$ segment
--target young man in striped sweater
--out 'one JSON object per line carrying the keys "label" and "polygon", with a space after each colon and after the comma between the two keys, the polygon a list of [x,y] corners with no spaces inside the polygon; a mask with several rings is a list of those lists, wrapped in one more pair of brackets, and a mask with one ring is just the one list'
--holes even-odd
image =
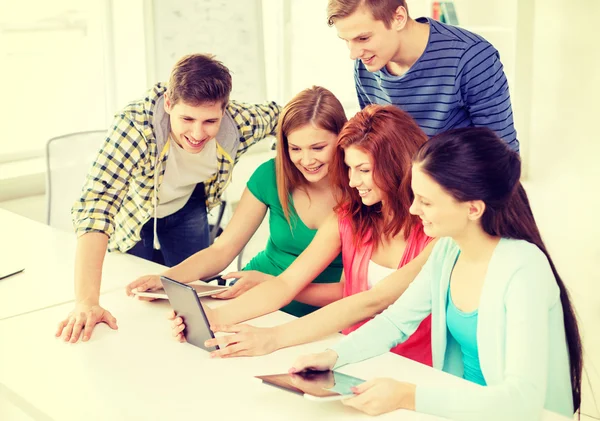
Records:
{"label": "young man in striped sweater", "polygon": [[329,26],[335,26],[339,37],[345,41],[350,51],[350,58],[355,60],[355,84],[361,109],[370,104],[394,104],[410,114],[429,137],[453,128],[475,126],[484,126],[493,129],[515,151],[519,152],[519,144],[513,122],[513,116],[507,80],[497,50],[482,37],[468,31],[427,18],[412,19],[409,15],[405,0],[329,0],[327,11]]}

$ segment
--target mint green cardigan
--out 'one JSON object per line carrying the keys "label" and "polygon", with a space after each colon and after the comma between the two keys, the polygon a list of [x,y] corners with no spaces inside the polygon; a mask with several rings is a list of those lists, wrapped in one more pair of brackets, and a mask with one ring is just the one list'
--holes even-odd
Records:
{"label": "mint green cardigan", "polygon": [[[525,241],[502,238],[495,249],[489,264],[480,299],[477,337],[481,367],[487,386],[466,384],[449,387],[416,386],[416,411],[458,420],[470,421],[491,420],[540,420],[543,408],[573,418],[573,408],[568,354],[559,289],[546,257],[538,247]],[[446,319],[446,305],[450,276],[459,252],[458,245],[450,238],[441,238],[435,246],[430,257],[417,277],[401,297],[385,311],[331,348],[339,355],[335,368],[382,354],[408,338],[428,314],[432,312],[432,345],[433,367],[461,377],[463,372],[460,347],[447,332]]]}

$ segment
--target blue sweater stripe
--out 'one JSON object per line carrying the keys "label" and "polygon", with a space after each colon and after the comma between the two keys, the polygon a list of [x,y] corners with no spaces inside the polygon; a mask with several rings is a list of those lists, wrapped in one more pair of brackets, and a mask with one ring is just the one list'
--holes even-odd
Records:
{"label": "blue sweater stripe", "polygon": [[427,135],[431,136],[452,128],[475,126],[486,126],[496,131],[512,149],[519,151],[519,144],[513,122],[513,116],[507,80],[497,50],[488,42],[480,36],[465,30],[425,18],[419,18],[418,22],[428,22],[430,26],[430,37],[425,51],[419,60],[404,75],[396,76],[389,73],[385,67],[371,74],[358,59],[355,64],[355,82],[361,108],[369,104],[393,104],[410,113]]}

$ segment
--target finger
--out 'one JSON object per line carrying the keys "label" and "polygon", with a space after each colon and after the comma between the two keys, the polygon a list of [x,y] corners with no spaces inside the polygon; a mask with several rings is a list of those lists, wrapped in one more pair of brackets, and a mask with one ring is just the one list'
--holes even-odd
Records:
{"label": "finger", "polygon": [[142,301],[153,301],[157,299],[153,297],[146,297],[138,296],[136,295],[137,300]]}
{"label": "finger", "polygon": [[177,316],[176,312],[174,310],[170,310],[167,314],[167,319],[170,320],[174,320]]}
{"label": "finger", "polygon": [[237,343],[242,342],[246,339],[245,335],[233,334],[235,335],[230,335],[224,336],[217,338],[213,338],[205,341],[205,346],[219,346],[219,348],[225,348]]}
{"label": "finger", "polygon": [[245,283],[242,279],[242,281],[238,281],[235,285],[222,292],[219,293],[212,296],[214,298],[223,299],[227,299],[234,298],[241,294],[240,290],[243,289]]}
{"label": "finger", "polygon": [[213,351],[210,353],[211,358],[227,358],[246,350],[247,349],[246,344],[242,343],[238,343]]}
{"label": "finger", "polygon": [[307,358],[307,356],[302,356],[297,358],[293,365],[288,371],[291,374],[297,373],[302,371],[309,366]]}
{"label": "finger", "polygon": [[145,278],[134,288],[138,290],[136,291],[142,292],[155,289],[153,284],[152,279]]}
{"label": "finger", "polygon": [[146,281],[146,277],[141,277],[132,282],[126,286],[126,294],[130,296],[134,295],[134,294],[133,290],[136,289],[142,284]]}
{"label": "finger", "polygon": [[83,334],[83,341],[85,342],[89,340],[96,324],[97,323],[94,317],[93,317],[89,315],[88,316],[86,320],[84,329]]}
{"label": "finger", "polygon": [[176,338],[179,342],[184,343],[182,342],[187,342],[185,337],[183,333],[180,333]]}
{"label": "finger", "polygon": [[177,318],[173,320],[172,327],[173,328],[175,328],[183,324],[183,319],[181,317],[177,317]]}
{"label": "finger", "polygon": [[234,278],[240,278],[246,274],[242,271],[238,271],[236,272],[230,272],[222,276],[222,278],[228,280]]}
{"label": "finger", "polygon": [[363,393],[375,385],[375,383],[376,379],[371,379],[357,386],[355,386],[351,388],[352,390],[355,394],[359,394]]}
{"label": "finger", "polygon": [[71,316],[67,324],[63,330],[62,337],[62,339],[67,343],[70,339],[75,321],[75,317]]}
{"label": "finger", "polygon": [[186,325],[182,324],[178,326],[177,326],[172,329],[172,333],[174,337],[178,337],[181,333],[182,335],[183,330],[185,330],[185,326]]}
{"label": "finger", "polygon": [[212,327],[211,328],[212,331],[216,333],[216,332],[229,333],[239,333],[244,331],[247,330],[247,325],[219,325]]}
{"label": "finger", "polygon": [[80,334],[83,328],[83,326],[85,322],[85,315],[82,314],[77,317],[73,326],[73,329],[70,340],[71,343],[76,343],[79,339]]}
{"label": "finger", "polygon": [[58,326],[57,330],[55,334],[56,337],[60,337],[62,333],[64,328],[68,323],[69,317],[68,317],[62,321],[58,324]]}
{"label": "finger", "polygon": [[116,330],[118,329],[117,322],[116,318],[109,312],[105,311],[101,319],[101,321],[106,323],[111,329]]}

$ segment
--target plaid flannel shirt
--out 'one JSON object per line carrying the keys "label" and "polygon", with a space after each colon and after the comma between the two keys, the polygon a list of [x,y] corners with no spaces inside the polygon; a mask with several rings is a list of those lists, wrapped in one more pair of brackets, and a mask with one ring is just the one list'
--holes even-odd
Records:
{"label": "plaid flannel shirt", "polygon": [[[159,83],[152,88],[143,100],[131,103],[117,115],[92,167],[88,173],[80,198],[71,209],[73,224],[78,237],[91,231],[105,233],[109,238],[108,250],[126,252],[139,241],[141,228],[154,214],[155,202],[155,178],[158,174],[158,186],[160,186],[165,170],[169,147],[169,141],[159,150],[155,124],[168,125],[168,119],[156,121],[157,104],[166,91],[166,85]],[[232,139],[236,152],[234,158],[217,142],[218,171],[205,184],[207,209],[220,205],[220,197],[230,181],[233,167],[239,158],[249,147],[270,134],[274,134],[281,108],[274,102],[259,105],[230,101],[225,109],[237,127],[238,139]],[[169,127],[161,127],[163,132],[169,133]]]}

